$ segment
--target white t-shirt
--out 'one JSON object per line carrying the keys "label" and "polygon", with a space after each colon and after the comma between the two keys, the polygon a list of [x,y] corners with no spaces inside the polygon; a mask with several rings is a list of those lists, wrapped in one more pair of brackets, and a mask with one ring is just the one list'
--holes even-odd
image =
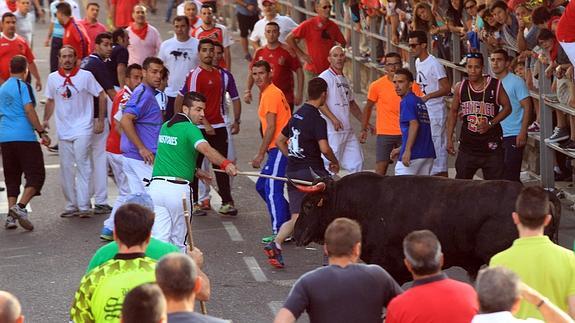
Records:
{"label": "white t-shirt", "polygon": [[16,33],[21,36],[27,41],[30,46],[32,46],[32,39],[34,27],[34,23],[35,19],[34,12],[28,12],[25,17],[19,12],[21,11],[17,11],[13,13],[16,17]]}
{"label": "white t-shirt", "polygon": [[[343,131],[351,131],[352,129],[350,119],[350,102],[354,100],[354,95],[345,76],[336,74],[337,73],[330,68],[327,69],[318,76],[325,80],[328,86],[327,91],[327,97],[326,104],[331,111],[343,125]],[[327,122],[327,129],[328,133],[332,132],[336,132],[332,122],[327,117],[322,115]]]}
{"label": "white t-shirt", "polygon": [[94,97],[99,95],[103,90],[91,72],[80,69],[76,75],[71,78],[72,84],[68,84],[64,85],[65,78],[60,75],[58,71],[51,73],[48,78],[45,90],[45,97],[49,99],[53,99],[55,104],[55,117],[59,140],[71,140],[81,136],[92,135],[94,114]]}
{"label": "white t-shirt", "polygon": [[[422,63],[417,57],[415,64],[417,73],[416,82],[420,87],[424,94],[432,93],[439,90],[439,80],[447,77],[444,67],[439,62],[433,55],[429,55]],[[428,109],[428,114],[431,119],[442,118],[446,117],[445,105],[442,97],[430,99],[425,103]]]}
{"label": "white t-shirt", "polygon": [[[280,29],[279,41],[284,43],[288,34],[299,25],[290,18],[286,16],[282,16],[278,14],[271,22],[275,22],[279,25]],[[270,21],[264,17],[257,22],[256,23],[250,36],[250,40],[255,42],[259,41],[262,47],[266,45],[267,41],[265,37],[265,27]]]}
{"label": "white t-shirt", "polygon": [[198,45],[198,40],[192,37],[187,42],[179,42],[175,36],[174,37],[163,42],[161,45],[158,57],[163,60],[164,64],[170,72],[168,81],[168,85],[165,90],[166,95],[170,97],[176,97],[179,91],[184,84],[186,77],[191,70],[198,66],[199,62],[197,49]]}
{"label": "white t-shirt", "polygon": [[473,317],[471,323],[518,323],[522,322],[529,323],[542,323],[544,322],[537,319],[531,318],[525,319],[520,319],[516,318],[508,311],[501,311],[503,312],[498,312],[483,314],[478,314]]}

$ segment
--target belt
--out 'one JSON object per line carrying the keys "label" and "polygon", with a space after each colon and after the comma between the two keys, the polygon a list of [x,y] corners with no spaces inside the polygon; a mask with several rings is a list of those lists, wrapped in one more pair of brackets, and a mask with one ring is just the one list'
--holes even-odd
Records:
{"label": "belt", "polygon": [[157,176],[155,177],[154,177],[149,181],[151,182],[155,180],[161,180],[176,184],[189,185],[191,185],[191,182],[187,180],[181,178],[175,177]]}

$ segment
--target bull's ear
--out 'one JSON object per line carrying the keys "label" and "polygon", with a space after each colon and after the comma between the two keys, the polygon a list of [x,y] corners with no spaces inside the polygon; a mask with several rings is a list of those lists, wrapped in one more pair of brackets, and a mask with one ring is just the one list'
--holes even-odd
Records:
{"label": "bull's ear", "polygon": [[324,199],[325,198],[321,197],[316,206],[318,207],[322,207],[323,205]]}

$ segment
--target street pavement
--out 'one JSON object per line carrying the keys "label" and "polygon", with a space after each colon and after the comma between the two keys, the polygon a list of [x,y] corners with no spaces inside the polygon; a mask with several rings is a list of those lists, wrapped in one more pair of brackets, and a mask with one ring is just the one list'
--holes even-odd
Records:
{"label": "street pavement", "polygon": [[[238,176],[233,183],[233,194],[239,213],[238,217],[221,216],[212,210],[206,217],[198,217],[193,219],[193,232],[196,246],[203,250],[205,258],[205,271],[211,280],[212,292],[211,300],[207,304],[209,314],[239,322],[270,322],[285,300],[294,281],[304,273],[321,265],[323,260],[321,246],[297,247],[291,243],[284,246],[285,269],[279,270],[271,268],[267,263],[260,240],[271,233],[270,222],[264,203],[255,191],[254,179]],[[89,219],[63,219],[58,216],[63,211],[64,201],[60,187],[58,155],[44,150],[47,178],[42,194],[33,200],[30,207],[35,230],[29,233],[21,229],[6,231],[0,228],[0,290],[12,291],[20,300],[28,322],[66,322],[73,297],[90,258],[96,249],[103,245],[97,237],[106,216],[97,215]],[[255,104],[243,105],[241,131],[234,138],[238,155],[238,165],[241,170],[253,171],[248,163],[255,154],[260,142]],[[239,44],[238,33],[233,33],[235,43],[232,48],[233,63],[232,70],[241,94],[244,90],[247,73],[247,64]],[[47,32],[47,24],[37,24],[34,39],[37,61],[44,83],[48,74],[48,48],[42,46]],[[571,248],[575,231],[575,223],[572,212],[564,209],[560,235],[562,245]],[[169,33],[170,25],[164,22],[165,5],[162,1],[159,5],[158,16],[150,16],[151,24],[159,29],[164,40],[173,36]],[[375,158],[375,141],[372,136],[364,147],[365,169],[373,169]],[[0,219],[3,225],[7,208],[5,192],[0,195]],[[113,204],[117,193],[113,181],[109,179],[109,203]],[[455,278],[467,281],[463,270],[455,268],[447,271]],[[214,196],[211,203],[214,208],[218,208],[218,197]],[[362,107],[364,96],[358,95],[358,101]],[[50,137],[55,138],[55,129],[50,129]],[[38,106],[38,112],[43,115],[43,106]]]}

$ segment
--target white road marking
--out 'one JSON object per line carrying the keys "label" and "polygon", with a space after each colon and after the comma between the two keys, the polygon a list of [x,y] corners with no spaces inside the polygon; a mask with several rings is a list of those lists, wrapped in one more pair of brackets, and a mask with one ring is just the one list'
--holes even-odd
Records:
{"label": "white road marking", "polygon": [[254,279],[258,282],[266,282],[269,280],[268,279],[254,257],[243,257],[243,259],[252,275]]}
{"label": "white road marking", "polygon": [[274,316],[275,318],[275,316],[283,306],[283,302],[279,301],[273,301],[268,303],[268,307],[269,307],[271,311]]}
{"label": "white road marking", "polygon": [[31,254],[23,254],[21,255],[8,256],[0,257],[0,259],[11,259],[27,257],[31,256]]}
{"label": "white road marking", "polygon": [[240,241],[244,241],[244,240],[242,236],[235,225],[232,222],[228,221],[222,221],[222,223],[224,227],[233,242],[234,241],[238,242]]}

